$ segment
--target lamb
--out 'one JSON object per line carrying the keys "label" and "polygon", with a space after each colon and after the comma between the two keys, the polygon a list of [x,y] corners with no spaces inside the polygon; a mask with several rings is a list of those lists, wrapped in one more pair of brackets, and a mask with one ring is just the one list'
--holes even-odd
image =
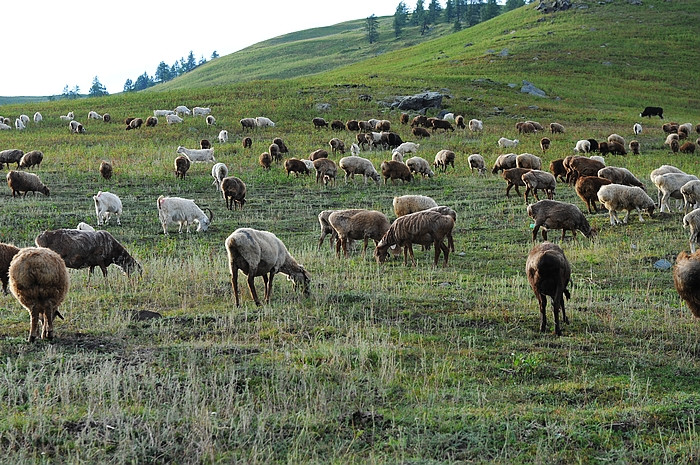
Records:
{"label": "lamb", "polygon": [[576,153],[587,153],[591,151],[591,145],[589,140],[578,140],[576,144],[574,151]]}
{"label": "lamb", "polygon": [[211,149],[189,149],[182,146],[179,146],[175,152],[184,155],[192,162],[216,162],[213,154],[215,150]]}
{"label": "lamb", "polygon": [[528,280],[538,301],[540,310],[540,332],[546,332],[547,326],[546,308],[547,304],[547,296],[551,296],[554,319],[554,332],[558,337],[562,334],[559,318],[560,309],[565,323],[570,324],[565,311],[564,296],[570,299],[570,294],[567,288],[570,281],[571,267],[562,249],[558,245],[548,242],[544,242],[533,247],[527,257],[525,269]]}
{"label": "lamb", "polygon": [[394,152],[398,152],[402,155],[405,155],[407,153],[417,153],[420,146],[420,144],[418,144],[411,142],[404,142],[392,150],[394,150]]}
{"label": "lamb", "polygon": [[413,181],[413,177],[408,167],[404,164],[400,162],[391,160],[387,161],[383,161],[380,167],[382,175],[384,178],[384,185],[390,177],[394,185],[396,178],[405,182],[409,182]]}
{"label": "lamb", "polygon": [[700,318],[700,251],[689,254],[685,251],[681,251],[677,257],[673,272],[674,285],[679,295],[686,303],[691,312],[696,318]]}
{"label": "lamb", "polygon": [[680,190],[684,200],[684,213],[688,214],[687,213],[692,210],[696,208],[700,207],[700,180],[690,180],[683,185]]}
{"label": "lamb", "polygon": [[502,148],[513,148],[517,146],[520,140],[516,139],[512,140],[504,137],[501,137],[498,141],[498,146]]}
{"label": "lamb", "polygon": [[335,183],[337,172],[337,167],[335,163],[331,160],[327,158],[320,158],[313,161],[313,164],[316,171],[316,182],[322,181],[325,186],[329,184],[335,185]]}
{"label": "lamb", "polygon": [[265,169],[269,170],[273,161],[272,156],[267,152],[263,152],[259,157],[259,164]]}
{"label": "lamb", "polygon": [[552,134],[559,133],[564,133],[565,129],[563,125],[559,123],[553,122],[554,123],[550,123],[550,129]]}
{"label": "lamb", "polygon": [[38,111],[34,113],[33,118],[34,122],[37,123],[43,121],[43,117],[40,112],[38,112]]}
{"label": "lamb", "polygon": [[308,176],[311,172],[304,162],[295,158],[291,158],[284,161],[284,166],[287,176],[293,172],[298,177],[300,173]]}
{"label": "lamb", "polygon": [[229,137],[228,132],[227,130],[221,130],[218,135],[219,144],[220,143],[224,143],[228,142]]}
{"label": "lamb", "polygon": [[83,125],[75,120],[71,120],[69,124],[69,128],[71,133],[78,133],[82,134],[85,133],[85,129]]}
{"label": "lamb", "polygon": [[190,160],[184,155],[180,155],[174,160],[176,180],[178,178],[185,179],[187,172],[190,168],[191,164]]}
{"label": "lamb", "polygon": [[682,153],[690,154],[695,152],[695,145],[694,143],[690,141],[686,141],[684,144],[679,147],[679,151]]}
{"label": "lamb", "polygon": [[253,118],[243,118],[239,121],[241,125],[243,130],[250,129],[254,129],[257,127],[257,123],[255,119]]}
{"label": "lamb", "polygon": [[400,152],[394,151],[392,153],[392,158],[390,158],[394,161],[397,161],[403,163],[404,161],[403,156]]}
{"label": "lamb", "polygon": [[102,119],[102,116],[97,113],[98,112],[93,111],[89,111],[89,112],[87,116],[88,119]]}
{"label": "lamb", "polygon": [[498,155],[492,169],[492,174],[496,174],[500,171],[517,167],[516,166],[516,162],[517,154],[513,153]]}
{"label": "lamb", "polygon": [[464,124],[464,119],[463,115],[457,115],[455,118],[455,122],[456,126],[460,129],[465,129],[466,127],[465,122]]}
{"label": "lamb", "polygon": [[306,159],[301,159],[301,160],[306,166],[309,171],[309,174],[313,169],[315,172],[315,168],[313,162],[313,161]]}
{"label": "lamb", "polygon": [[336,254],[340,256],[341,245],[346,258],[349,256],[348,251],[348,242],[354,240],[363,240],[364,242],[362,253],[364,257],[369,239],[373,239],[376,246],[390,227],[389,219],[383,213],[373,210],[341,210],[333,212],[329,216],[328,221],[335,231],[337,236],[336,245]]}
{"label": "lamb", "polygon": [[102,225],[106,225],[111,217],[115,216],[118,225],[121,225],[120,216],[122,213],[122,203],[119,197],[112,193],[105,191],[106,192],[99,191],[93,198],[97,219],[98,226]]}
{"label": "lamb", "polygon": [[35,238],[35,242],[38,247],[44,247],[50,249],[59,254],[68,268],[75,269],[89,268],[90,277],[96,266],[100,268],[105,279],[107,278],[107,267],[111,264],[115,264],[129,277],[134,273],[142,274],[142,267],[108,231],[86,231],[74,229],[58,229],[43,232]]}
{"label": "lamb", "polygon": [[177,106],[174,111],[176,115],[184,114],[185,115],[191,115],[191,111],[185,106],[183,105],[179,105],[181,106]]}
{"label": "lamb", "polygon": [[40,192],[47,196],[51,195],[49,189],[42,183],[37,175],[27,172],[10,170],[6,176],[8,185],[12,192],[13,197],[23,192],[23,197],[26,197],[26,194],[31,191],[36,195],[36,192]]}
{"label": "lamb", "polygon": [[379,184],[380,180],[380,176],[374,167],[371,161],[365,158],[357,156],[350,156],[339,159],[339,167],[345,171],[345,183],[347,184],[349,178],[354,179],[354,174],[362,175],[365,186],[367,183],[367,177],[371,178],[375,183]]}
{"label": "lamb", "polygon": [[331,122],[331,129],[336,131],[340,131],[345,129],[345,125],[342,121],[338,120],[334,120],[332,121]]}
{"label": "lamb", "polygon": [[598,211],[595,201],[598,199],[597,195],[600,188],[605,185],[611,184],[611,180],[596,176],[580,176],[575,183],[575,188],[576,192],[586,205],[589,213],[593,213],[591,209],[592,206],[594,213]]}
{"label": "lamb", "polygon": [[438,152],[435,156],[434,165],[437,170],[441,168],[444,173],[447,168],[450,164],[454,170],[455,166],[454,164],[455,160],[455,153],[450,150],[443,149]]}
{"label": "lamb", "polygon": [[228,167],[223,163],[219,162],[214,164],[212,168],[211,173],[213,180],[212,185],[214,185],[218,188],[216,189],[221,191],[221,183],[224,178],[228,176]]}
{"label": "lamb", "polygon": [[564,159],[557,159],[551,161],[549,166],[549,170],[556,179],[560,179],[562,182],[566,182],[566,177],[567,171],[564,166]]}
{"label": "lamb", "polygon": [[273,233],[249,228],[238,228],[225,241],[228,257],[233,292],[235,297],[236,305],[240,307],[240,296],[238,288],[238,269],[248,276],[248,287],[257,307],[261,305],[254,284],[254,277],[262,276],[265,287],[264,299],[267,304],[270,300],[274,275],[280,273],[287,275],[289,279],[293,281],[295,290],[300,287],[305,296],[310,296],[309,287],[311,276],[290,254],[282,241],[276,237]]}
{"label": "lamb", "polygon": [[417,137],[426,138],[427,138],[431,137],[429,132],[424,128],[420,127],[416,127],[412,128],[412,134]]}
{"label": "lamb", "polygon": [[421,157],[416,156],[410,158],[405,161],[406,166],[408,167],[412,174],[420,174],[424,177],[432,178],[434,176],[434,172],[430,169],[430,165],[427,160],[426,160]]}
{"label": "lamb", "polygon": [[445,120],[454,121],[455,119],[454,113],[450,112],[449,112],[442,115],[442,119]]}
{"label": "lamb", "polygon": [[522,175],[529,171],[529,168],[511,168],[504,170],[501,174],[503,178],[507,183],[506,196],[509,197],[509,192],[514,186],[517,193],[519,197],[521,195],[519,191],[518,186],[526,186],[522,179]]}
{"label": "lamb", "polygon": [[111,178],[113,174],[113,167],[111,163],[103,160],[100,164],[99,169],[100,175],[106,180],[112,179]]}
{"label": "lamb", "polygon": [[357,143],[353,143],[350,148],[351,154],[355,156],[358,156],[360,152],[360,148],[358,144]]}
{"label": "lamb", "polygon": [[252,138],[248,137],[244,137],[242,140],[243,149],[244,148],[251,148],[252,146]]}
{"label": "lamb", "polygon": [[483,123],[481,120],[475,119],[471,119],[468,123],[469,130],[473,132],[482,131],[483,131]]}
{"label": "lamb", "polygon": [[175,114],[169,114],[171,115],[166,115],[166,120],[167,124],[175,124],[182,123],[184,120],[179,116]]}
{"label": "lamb", "polygon": [[685,215],[682,222],[684,229],[689,228],[690,232],[689,242],[691,250],[691,253],[695,253],[696,249],[696,244],[700,244],[700,209],[695,209]]}
{"label": "lamb", "polygon": [[[626,224],[631,210],[636,209],[639,214],[639,221],[644,222],[642,215],[642,210],[646,210],[650,217],[653,217],[653,213],[655,206],[653,200],[640,187],[634,186],[627,186],[615,184],[610,184],[600,188],[598,192],[598,199],[609,211],[611,225],[619,224],[623,223]],[[626,210],[626,214],[622,221],[619,220],[616,212],[621,210]]]}
{"label": "lamb", "polygon": [[392,202],[394,211],[397,217],[400,217],[405,215],[438,207],[438,205],[436,201],[430,197],[422,195],[405,195],[394,197]]}
{"label": "lamb", "polygon": [[676,173],[670,172],[665,174],[657,175],[652,178],[652,182],[656,185],[659,199],[660,211],[663,212],[670,212],[669,199],[672,197],[678,199],[682,199],[683,197],[680,191],[681,187],[689,181],[698,179],[696,176],[683,173]]}
{"label": "lamb", "polygon": [[556,187],[556,179],[549,172],[533,169],[520,176],[525,185],[526,189],[524,196],[526,204],[528,201],[528,194],[532,192],[536,200],[540,200],[537,195],[537,189],[543,189],[548,199],[552,200],[554,196],[554,191]]}
{"label": "lamb", "polygon": [[309,160],[313,161],[317,160],[321,158],[328,158],[328,153],[326,150],[322,149],[318,149],[314,151],[309,155]]}
{"label": "lamb", "polygon": [[478,174],[482,175],[486,175],[486,164],[484,158],[479,154],[471,154],[468,158],[468,162],[473,175],[475,169],[477,170]]}
{"label": "lamb", "polygon": [[640,117],[646,117],[644,116],[651,118],[651,116],[659,116],[662,120],[663,118],[663,109],[660,107],[647,106],[640,115]]}
{"label": "lamb", "polygon": [[157,117],[161,117],[165,116],[166,117],[169,115],[174,115],[175,113],[174,111],[170,110],[154,110],[153,112],[153,116]]}
{"label": "lamb", "polygon": [[345,145],[343,141],[337,138],[333,138],[329,141],[329,145],[333,154],[334,153],[340,152],[342,154],[346,153],[345,152]]}
{"label": "lamb", "polygon": [[210,114],[211,112],[211,108],[207,107],[201,107],[197,106],[192,109],[192,112],[193,116],[206,116]]}
{"label": "lamb", "polygon": [[145,125],[146,123],[146,127],[155,127],[158,123],[158,118],[154,116],[149,116],[146,120]]}
{"label": "lamb", "polygon": [[551,144],[551,140],[549,138],[545,137],[543,137],[540,141],[540,146],[542,150],[543,154],[549,149]]}
{"label": "lamb", "polygon": [[205,119],[206,123],[208,126],[212,126],[215,125],[216,121],[215,117],[211,115],[207,115]]}
{"label": "lamb", "polygon": [[528,206],[527,211],[528,215],[535,220],[532,235],[532,241],[536,241],[537,233],[541,226],[543,240],[547,242],[547,234],[549,229],[562,229],[561,241],[564,241],[566,230],[571,230],[575,239],[577,230],[581,231],[586,238],[591,238],[595,235],[595,231],[591,227],[584,215],[578,207],[572,204],[553,200],[544,199]]}
{"label": "lamb", "polygon": [[198,225],[197,232],[205,232],[213,219],[213,212],[207,208],[209,212],[209,217],[195,204],[194,200],[186,199],[178,197],[166,197],[162,195],[157,200],[157,205],[159,217],[165,235],[168,235],[168,225],[175,223],[179,224],[178,233],[182,233],[182,228],[185,224],[189,234],[190,224],[196,222]]}
{"label": "lamb", "polygon": [[25,153],[20,160],[19,167],[24,168],[30,168],[33,166],[39,166],[43,160],[43,151],[35,150]]}
{"label": "lamb", "polygon": [[598,171],[597,176],[608,179],[613,183],[630,186],[636,186],[646,190],[645,185],[627,169],[618,167],[609,166],[603,168]]}
{"label": "lamb", "polygon": [[516,167],[521,168],[529,168],[535,170],[540,170],[542,166],[541,158],[529,153],[522,153],[516,157]]}
{"label": "lamb", "polygon": [[641,124],[639,123],[635,123],[633,126],[633,132],[636,136],[637,135],[641,134],[643,129]]}
{"label": "lamb", "polygon": [[14,257],[9,268],[9,280],[11,292],[21,305],[30,312],[30,328],[28,342],[33,342],[39,334],[38,327],[39,321],[42,321],[41,338],[49,340],[53,339],[53,321],[56,316],[63,318],[58,309],[65,298],[69,288],[69,277],[66,266],[60,256],[51,250],[30,247],[20,250]]}
{"label": "lamb", "polygon": [[631,152],[635,155],[639,155],[640,153],[640,143],[636,140],[632,140],[629,144],[629,148]]}
{"label": "lamb", "polygon": [[233,176],[222,178],[220,185],[221,191],[227,207],[230,210],[234,209],[234,206],[241,210],[242,210],[245,203],[246,189],[245,183],[240,179]]}
{"label": "lamb", "polygon": [[324,118],[319,117],[315,117],[311,120],[313,124],[316,129],[319,129],[323,127],[328,127],[329,125]]}
{"label": "lamb", "polygon": [[273,121],[266,117],[265,117],[260,116],[255,118],[255,122],[257,127],[263,128],[268,127],[275,127],[276,125]]}
{"label": "lamb", "polygon": [[376,261],[381,264],[386,261],[389,249],[393,246],[399,246],[404,248],[404,265],[408,265],[408,256],[410,255],[412,263],[415,267],[416,264],[412,247],[413,243],[424,245],[434,245],[435,253],[433,266],[437,266],[441,251],[444,256],[444,266],[448,266],[449,248],[443,243],[443,239],[452,233],[455,221],[449,216],[444,215],[436,211],[420,211],[415,213],[402,216],[396,219],[376,246],[374,254]]}
{"label": "lamb", "polygon": [[8,293],[8,288],[7,288],[9,280],[8,269],[9,271],[10,264],[15,255],[20,251],[20,249],[10,244],[0,243],[0,281],[2,282],[2,286],[4,294],[7,295]]}

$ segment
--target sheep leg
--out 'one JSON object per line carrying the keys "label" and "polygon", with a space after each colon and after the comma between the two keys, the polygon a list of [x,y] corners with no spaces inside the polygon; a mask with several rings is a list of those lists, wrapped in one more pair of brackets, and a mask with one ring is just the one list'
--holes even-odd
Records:
{"label": "sheep leg", "polygon": [[231,274],[232,278],[231,277],[232,288],[235,298],[237,308],[238,307],[240,307],[240,296],[238,288],[238,268],[234,266],[231,270]]}
{"label": "sheep leg", "polygon": [[53,339],[53,313],[50,309],[48,312],[43,312],[43,322],[42,329],[41,338],[49,340]]}
{"label": "sheep leg", "polygon": [[365,235],[364,240],[363,248],[362,252],[362,256],[365,257],[366,253],[366,251],[368,244],[369,237]]}
{"label": "sheep leg", "polygon": [[630,213],[630,209],[626,210],[626,213],[622,221],[625,224],[627,224]]}
{"label": "sheep leg", "polygon": [[38,326],[39,314],[38,310],[34,309],[30,309],[30,332],[27,341],[31,343],[36,339]]}
{"label": "sheep leg", "polygon": [[637,207],[637,211],[639,215],[639,221],[643,223],[644,221],[642,215],[642,210],[638,208]]}
{"label": "sheep leg", "polygon": [[559,310],[562,303],[558,300],[564,298],[561,296],[557,298],[553,298],[552,304],[555,324],[555,333],[557,336],[561,336],[561,331],[559,314]]}
{"label": "sheep leg", "polygon": [[261,304],[254,286],[254,276],[252,272],[251,273],[248,277],[248,284],[249,290],[257,306],[261,306]]}
{"label": "sheep leg", "polygon": [[[411,258],[412,266],[416,266],[416,263],[411,243],[409,243],[406,247]],[[405,260],[404,264],[407,265],[406,258],[406,254],[405,256]]]}
{"label": "sheep leg", "polygon": [[536,240],[537,234],[540,227],[540,225],[539,223],[535,223],[532,234],[532,241],[535,242]]}
{"label": "sheep leg", "polygon": [[455,252],[455,248],[452,234],[451,233],[447,235],[448,241],[448,245],[451,252],[453,253]]}
{"label": "sheep leg", "polygon": [[[269,303],[270,297],[271,299],[271,294],[273,282],[274,272],[271,271],[269,274],[269,279],[266,283],[266,295],[265,297],[266,303]],[[263,278],[265,282],[265,277],[263,274]]]}
{"label": "sheep leg", "polygon": [[[524,194],[524,198],[526,205],[528,202],[528,195],[531,191],[529,186],[527,186]],[[516,189],[517,191],[517,187],[516,185]]]}
{"label": "sheep leg", "polygon": [[610,224],[614,226],[614,225],[618,223],[619,221],[616,214],[615,210],[610,210],[609,212],[610,220]]}
{"label": "sheep leg", "polygon": [[[668,201],[670,197],[670,193],[664,192],[661,201],[660,206],[661,204],[660,211],[663,212],[669,212],[670,214],[670,205]],[[665,206],[665,211],[664,209]]]}
{"label": "sheep leg", "polygon": [[538,291],[536,291],[536,296],[538,300],[540,309],[540,332],[546,332],[547,325],[546,308],[546,295],[542,294]]}

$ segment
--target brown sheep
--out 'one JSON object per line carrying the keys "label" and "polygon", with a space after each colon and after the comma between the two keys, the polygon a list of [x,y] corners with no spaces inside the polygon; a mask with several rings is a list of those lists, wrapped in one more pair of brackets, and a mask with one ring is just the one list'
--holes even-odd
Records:
{"label": "brown sheep", "polygon": [[[409,123],[409,114],[405,113],[401,113],[399,121],[400,121],[400,124],[404,125]],[[699,130],[698,132],[700,132]]]}
{"label": "brown sheep", "polygon": [[132,117],[128,117],[126,118],[125,118],[124,122],[127,127],[130,125],[131,121],[135,120],[137,118]]}
{"label": "brown sheep", "polygon": [[269,170],[273,160],[271,156],[268,152],[263,152],[259,157],[259,163],[264,169],[268,169]]}
{"label": "brown sheep", "polygon": [[640,153],[640,143],[636,140],[632,140],[629,144],[629,148],[631,152],[635,155],[639,155]]}
{"label": "brown sheep", "polygon": [[565,159],[557,159],[552,161],[551,161],[549,166],[549,170],[556,179],[560,179],[562,182],[566,182],[566,176],[567,172],[565,168],[563,163]]}
{"label": "brown sheep", "polygon": [[448,121],[436,118],[429,118],[430,123],[432,131],[434,133],[437,129],[441,129],[445,131],[449,130],[453,131],[455,130],[451,123]]}
{"label": "brown sheep", "polygon": [[680,146],[678,140],[675,140],[675,139],[671,141],[670,146],[672,152],[674,153],[678,153],[680,148]]}
{"label": "brown sheep", "polygon": [[602,156],[603,156],[610,152],[609,148],[608,147],[608,143],[604,141],[599,143],[599,151]]}
{"label": "brown sheep", "polygon": [[252,146],[252,138],[250,137],[244,137],[242,140],[243,149],[244,148],[251,148]]}
{"label": "brown sheep", "polygon": [[528,195],[531,191],[536,200],[540,200],[536,192],[540,189],[544,191],[548,199],[553,199],[556,186],[556,178],[548,172],[534,169],[525,173],[520,177],[526,186],[526,190],[524,196],[526,204],[528,201]]}
{"label": "brown sheep", "polygon": [[407,182],[413,181],[413,177],[408,167],[403,163],[393,160],[383,161],[380,167],[382,175],[384,178],[384,185],[390,177],[392,184],[395,184],[395,180],[398,179]]}
{"label": "brown sheep", "polygon": [[679,147],[679,151],[682,153],[691,154],[695,152],[695,145],[694,143],[690,141],[686,141],[683,145]]}
{"label": "brown sheep", "polygon": [[679,123],[675,122],[667,122],[669,123],[664,123],[662,126],[662,130],[667,134],[678,133]]}
{"label": "brown sheep", "polygon": [[365,145],[369,145],[370,149],[372,145],[373,144],[369,141],[368,140],[368,136],[372,137],[371,136],[371,134],[363,133],[360,133],[356,134],[356,140],[358,145],[364,150],[365,150]]}
{"label": "brown sheep", "polygon": [[149,116],[146,120],[146,127],[155,127],[158,123],[158,118],[154,116]]}
{"label": "brown sheep", "polygon": [[277,144],[279,151],[281,154],[285,154],[289,153],[289,149],[281,138],[278,137],[273,139],[272,143]]}
{"label": "brown sheep", "polygon": [[559,123],[553,122],[554,123],[550,123],[550,129],[552,134],[558,133],[562,133],[566,132],[564,126]]}
{"label": "brown sheep", "polygon": [[105,113],[102,118],[105,123],[109,123],[111,120],[111,115],[109,113]]}
{"label": "brown sheep", "polygon": [[700,250],[690,254],[685,251],[680,252],[676,259],[675,265],[673,268],[673,277],[675,287],[679,295],[686,303],[688,307],[696,318],[700,318]]}
{"label": "brown sheep", "polygon": [[298,178],[299,173],[304,174],[308,176],[310,173],[309,169],[305,163],[301,160],[295,158],[285,160],[284,167],[288,177],[292,171]]}
{"label": "brown sheep", "polygon": [[348,120],[346,123],[346,129],[349,131],[358,131],[360,130],[359,123],[357,120]]}
{"label": "brown sheep", "polygon": [[312,122],[315,128],[318,129],[329,126],[328,122],[326,122],[324,118],[318,117],[312,118]]}
{"label": "brown sheep", "polygon": [[533,124],[526,122],[520,122],[516,123],[516,128],[518,132],[522,134],[535,133],[537,129],[535,127]]}
{"label": "brown sheep", "polygon": [[417,137],[423,138],[427,138],[431,137],[429,132],[425,128],[419,127],[413,127],[412,130],[412,134]]}
{"label": "brown sheep", "polygon": [[126,127],[126,130],[138,129],[142,126],[144,122],[142,118],[132,118],[129,122]]}
{"label": "brown sheep", "polygon": [[326,150],[322,149],[318,149],[314,151],[309,155],[309,160],[313,161],[317,160],[321,158],[328,158],[328,153]]}
{"label": "brown sheep", "polygon": [[62,318],[58,308],[65,298],[69,288],[69,276],[64,262],[60,255],[50,249],[29,247],[21,250],[14,256],[9,268],[9,279],[10,289],[13,295],[30,313],[30,328],[28,341],[33,342],[39,334],[38,327],[39,321],[42,321],[41,339],[53,339],[53,321],[56,316]]}
{"label": "brown sheep", "polygon": [[466,127],[466,125],[464,121],[464,116],[462,115],[457,115],[455,118],[455,122],[456,126],[460,129],[465,129]]}
{"label": "brown sheep", "polygon": [[551,140],[549,138],[545,137],[543,137],[540,141],[540,146],[542,150],[543,154],[549,149],[551,144]]}
{"label": "brown sheep", "polygon": [[335,185],[336,178],[337,172],[337,167],[335,163],[331,160],[327,158],[319,158],[313,161],[314,167],[317,173],[316,176],[316,181],[318,184],[321,180],[325,186],[329,184]]}
{"label": "brown sheep", "polygon": [[23,196],[26,197],[26,194],[31,191],[36,195],[36,192],[42,192],[46,197],[50,195],[49,189],[41,182],[38,176],[32,173],[11,170],[8,173],[6,177],[8,185],[12,191],[12,196],[14,197],[20,193],[24,192]]}
{"label": "brown sheep", "polygon": [[[99,169],[99,171],[102,177],[106,180],[110,180],[113,174],[113,167],[111,163],[103,160],[100,164]],[[177,168],[177,163],[176,166]]]}
{"label": "brown sheep", "polygon": [[273,143],[268,147],[268,152],[272,158],[275,162],[281,161],[282,157],[279,146],[277,144]]}
{"label": "brown sheep", "polygon": [[391,125],[390,121],[386,120],[381,120],[376,124],[375,129],[375,131],[381,132],[386,131],[390,131],[391,127]]}
{"label": "brown sheep", "polygon": [[559,318],[559,311],[561,311],[564,323],[570,324],[565,311],[564,296],[570,299],[570,294],[567,288],[570,281],[571,267],[562,250],[558,245],[548,242],[543,243],[535,245],[528,255],[525,268],[528,281],[538,301],[540,309],[540,332],[546,332],[547,328],[546,308],[547,302],[547,296],[551,296],[554,318],[554,331],[557,336],[561,336],[561,330]]}
{"label": "brown sheep", "polygon": [[597,176],[580,176],[575,183],[575,189],[577,194],[586,205],[589,213],[598,212],[598,210],[595,202],[598,199],[597,194],[601,186],[611,184],[611,180]]}
{"label": "brown sheep", "polygon": [[418,127],[422,127],[426,128],[430,127],[430,125],[426,116],[422,115],[418,115],[412,119],[410,126],[413,128]]}
{"label": "brown sheep", "polygon": [[[608,150],[607,148],[608,153],[610,153],[614,155],[626,155],[627,153],[625,148],[623,144],[619,142],[615,141],[608,141]],[[601,149],[601,154],[603,154]]]}
{"label": "brown sheep", "polygon": [[186,156],[182,155],[176,158],[174,162],[176,179],[178,178],[185,179],[188,170],[189,170],[191,163],[189,159]]}
{"label": "brown sheep", "polygon": [[333,120],[331,123],[331,129],[336,131],[343,130],[345,129],[345,125],[342,121],[338,120]]}
{"label": "brown sheep", "polygon": [[360,131],[365,132],[370,132],[374,130],[374,128],[373,124],[368,121],[358,121],[359,129]]}
{"label": "brown sheep", "polygon": [[336,254],[340,257],[341,246],[345,257],[349,257],[348,250],[348,243],[353,240],[364,240],[363,244],[362,255],[365,255],[369,239],[373,239],[376,246],[390,227],[389,221],[385,214],[381,212],[373,210],[357,210],[356,209],[335,211],[329,215],[328,221],[337,233],[336,248]]}
{"label": "brown sheep", "polygon": [[211,142],[207,139],[201,139],[200,142],[200,149],[210,149],[211,147]]}
{"label": "brown sheep", "polygon": [[38,150],[34,150],[24,154],[20,160],[19,167],[24,168],[30,168],[35,165],[39,167],[43,159],[43,152]]}
{"label": "brown sheep", "polygon": [[2,282],[2,286],[4,294],[7,295],[9,290],[7,289],[9,278],[8,272],[11,262],[14,256],[21,250],[13,245],[9,244],[0,243],[0,281]]}
{"label": "brown sheep", "polygon": [[345,145],[343,141],[337,138],[333,138],[329,141],[329,145],[331,149],[332,153],[336,154],[338,151],[342,154],[346,153],[345,152]]}
{"label": "brown sheep", "polygon": [[595,235],[595,231],[591,227],[584,215],[579,208],[572,204],[553,200],[544,199],[528,206],[527,211],[528,215],[535,220],[532,235],[533,243],[536,239],[537,233],[541,226],[543,240],[547,241],[547,233],[549,229],[562,229],[562,234],[561,239],[564,240],[566,230],[571,230],[575,239],[576,235],[576,230],[580,230],[586,237],[590,238]]}
{"label": "brown sheep", "polygon": [[597,176],[599,170],[605,167],[603,162],[585,157],[573,157],[569,163],[570,169],[568,179],[569,183],[575,183],[579,176]]}
{"label": "brown sheep", "polygon": [[526,186],[522,179],[522,175],[532,170],[528,168],[511,168],[509,169],[505,169],[501,174],[503,178],[507,183],[506,196],[509,197],[509,192],[514,186],[516,192],[519,196],[521,195],[518,188],[520,186]]}
{"label": "brown sheep", "polygon": [[245,183],[240,179],[234,176],[224,177],[220,185],[227,209],[232,210],[236,207],[240,210],[242,210],[245,203],[246,189]]}

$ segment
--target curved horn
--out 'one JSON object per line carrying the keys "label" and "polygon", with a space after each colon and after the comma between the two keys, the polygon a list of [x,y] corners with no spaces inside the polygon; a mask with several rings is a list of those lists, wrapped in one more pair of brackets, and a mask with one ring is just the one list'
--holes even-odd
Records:
{"label": "curved horn", "polygon": [[213,220],[214,216],[213,211],[209,208],[208,207],[204,209],[210,213],[209,218],[210,224]]}

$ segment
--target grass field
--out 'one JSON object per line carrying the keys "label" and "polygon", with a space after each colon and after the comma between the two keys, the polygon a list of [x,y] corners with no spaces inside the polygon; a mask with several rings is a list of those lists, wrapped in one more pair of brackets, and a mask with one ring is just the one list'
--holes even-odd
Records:
{"label": "grass field", "polygon": [[[45,121],[26,130],[0,132],[0,149],[43,150],[46,161],[35,171],[51,189],[51,195],[13,199],[6,187],[0,195],[0,241],[28,247],[42,230],[96,222],[91,196],[101,189],[119,194],[123,202],[122,226],[105,227],[143,264],[143,276],[129,279],[112,266],[107,281],[84,270],[70,270],[71,289],[61,311],[66,319],[55,324],[55,340],[27,344],[29,316],[11,296],[0,296],[0,451],[0,463],[567,463],[695,463],[699,462],[700,336],[697,322],[675,292],[670,271],[653,268],[658,259],[672,260],[688,246],[679,211],[612,228],[606,214],[586,215],[599,234],[561,242],[573,269],[569,317],[561,337],[538,332],[538,307],[524,275],[525,258],[533,243],[523,197],[504,197],[505,183],[499,176],[472,176],[465,158],[479,152],[491,164],[499,153],[498,137],[518,137],[513,124],[520,119],[563,122],[568,132],[556,136],[542,163],[571,154],[576,140],[618,133],[630,140],[639,112],[651,99],[647,85],[629,78],[630,90],[593,72],[589,77],[591,89],[604,89],[605,103],[594,113],[595,102],[561,84],[548,94],[563,98],[536,99],[507,86],[502,74],[435,77],[430,85],[421,71],[394,76],[369,64],[315,77],[103,98],[0,107],[2,116],[41,111]],[[457,153],[456,169],[409,184],[363,186],[362,181],[325,188],[306,177],[287,177],[279,164],[266,173],[256,161],[275,136],[283,137],[294,156],[304,157],[336,135],[350,143],[355,134],[312,129],[316,103],[331,103],[326,119],[387,117],[404,140],[413,140],[407,127],[398,125],[398,115],[376,102],[426,89],[446,91],[448,109],[485,120],[483,134],[456,131],[422,140],[419,155],[431,161],[438,150],[448,147]],[[326,243],[318,250],[318,212],[331,208],[372,208],[393,219],[392,196],[421,193],[457,210],[456,251],[446,268],[432,268],[432,252],[417,251],[418,266],[405,268],[399,259],[380,266],[356,248],[349,259],[337,258]],[[243,306],[235,308],[226,261],[224,239],[239,226],[273,231],[312,275],[311,297],[302,298],[285,279],[276,279],[270,304],[257,308],[243,287]],[[231,143],[215,145],[215,156],[248,185],[246,209],[229,212],[211,182],[210,164],[194,164],[185,182],[175,179],[172,166],[177,146],[196,147],[201,137],[214,141],[220,128],[230,130]],[[656,197],[647,175],[665,162],[697,175],[697,155],[672,155],[664,145],[660,119],[642,121],[642,156],[607,156],[607,164],[630,168]],[[161,194],[190,198],[214,211],[213,224],[207,232],[164,236],[157,218],[156,199]],[[122,124],[86,121],[87,111],[110,112],[116,122],[180,104],[210,106],[218,124],[208,129],[202,118],[186,117],[184,124],[124,131]],[[699,123],[693,89],[678,89],[665,106],[669,119]],[[269,116],[278,126],[243,134],[238,119],[258,115]],[[73,109],[88,134],[72,135],[58,117]],[[538,135],[522,136],[517,151],[540,154]],[[554,198],[585,207],[569,186],[559,184]],[[96,172],[102,159],[112,160],[116,173],[110,182]],[[140,310],[158,311],[164,318],[139,322],[134,316]],[[363,152],[378,167],[389,151]],[[676,9],[677,3],[645,1],[647,7]],[[661,69],[667,57],[644,65],[648,73]],[[240,138],[253,136],[253,149],[242,149]],[[372,102],[359,101],[359,94],[373,95]],[[517,18],[530,21],[527,8]]]}

